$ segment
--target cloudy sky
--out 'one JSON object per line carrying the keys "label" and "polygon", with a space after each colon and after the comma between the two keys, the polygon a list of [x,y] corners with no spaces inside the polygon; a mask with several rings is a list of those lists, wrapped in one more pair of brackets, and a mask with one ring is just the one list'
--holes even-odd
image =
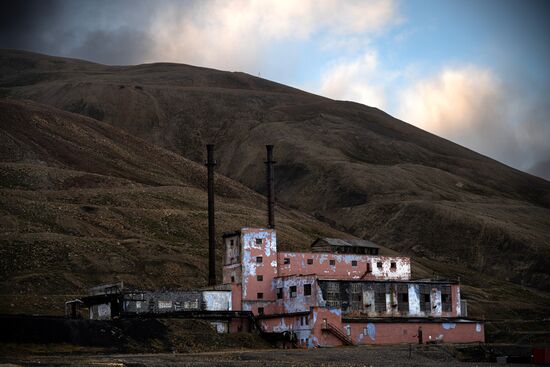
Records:
{"label": "cloudy sky", "polygon": [[518,168],[550,177],[550,1],[544,0],[400,0],[255,0],[154,1],[128,0],[37,0],[3,2],[0,18],[0,47],[23,49],[56,55],[81,58],[107,64],[131,64],[161,61],[179,62],[233,71],[242,71],[333,98],[354,101],[377,107],[403,120]]}

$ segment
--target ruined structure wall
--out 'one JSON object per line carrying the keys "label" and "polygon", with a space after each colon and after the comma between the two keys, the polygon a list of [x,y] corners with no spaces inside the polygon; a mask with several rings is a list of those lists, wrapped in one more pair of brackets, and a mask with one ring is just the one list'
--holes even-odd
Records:
{"label": "ruined structure wall", "polygon": [[232,296],[231,292],[225,291],[203,291],[202,294],[203,305],[203,309],[209,311],[228,311],[232,310]]}
{"label": "ruined structure wall", "polygon": [[242,268],[241,270],[242,257],[240,241],[240,235],[233,235],[235,236],[225,237],[224,240],[223,268],[222,280],[224,284],[235,283],[240,283],[242,279]]}
{"label": "ruined structure wall", "polygon": [[[316,280],[316,276],[291,276],[287,277],[278,277],[273,280],[274,287],[276,292],[281,292],[282,298],[277,298],[276,303],[280,312],[286,313],[303,312],[309,312],[310,308],[318,306],[322,299],[321,291],[318,287]],[[309,286],[309,296],[306,292],[306,287]],[[294,292],[290,291],[294,289]]]}
{"label": "ruined structure wall", "polygon": [[410,258],[406,257],[396,257],[346,254],[321,253],[313,252],[306,253],[294,252],[279,252],[278,259],[279,275],[316,274],[323,277],[338,279],[393,280],[409,280],[411,276],[411,271]]}
{"label": "ruined structure wall", "polygon": [[275,301],[276,295],[272,285],[273,278],[277,276],[277,258],[276,235],[274,230],[270,229],[255,229],[243,228],[241,231],[242,257],[242,291],[243,309],[247,310],[245,307],[245,301],[249,303],[254,302],[263,303],[267,301]]}
{"label": "ruined structure wall", "polygon": [[418,329],[422,327],[423,343],[434,341],[450,343],[484,342],[485,337],[484,324],[475,322],[369,322],[342,322],[340,309],[330,309],[314,307],[308,315],[289,315],[260,320],[260,325],[263,331],[272,332],[279,332],[290,331],[296,333],[299,346],[310,348],[320,346],[336,346],[343,345],[343,341],[327,330],[327,325],[337,328],[341,333],[349,338],[355,345],[368,344],[396,344],[401,343],[418,344]]}
{"label": "ruined structure wall", "polygon": [[320,280],[319,285],[321,301],[317,304],[333,308],[339,308],[346,317],[455,317],[460,316],[460,296],[459,285],[453,285],[437,283],[377,282],[362,281],[358,282],[351,282],[332,280]]}
{"label": "ruined structure wall", "polygon": [[259,323],[262,330],[268,332],[281,333],[287,331],[295,333],[298,344],[302,347],[313,347],[318,345],[317,340],[313,333],[313,327],[315,323],[315,313],[310,313],[306,315],[288,315],[264,319],[260,319]]}
{"label": "ruined structure wall", "polygon": [[397,322],[391,323],[343,323],[341,328],[345,331],[349,327],[354,344],[377,344],[418,343],[418,329],[422,326],[423,344],[431,340],[449,343],[455,343],[482,342],[485,340],[484,329],[484,324],[472,322],[464,323],[454,323],[450,322],[442,323],[429,322],[423,323],[415,323],[409,322],[401,323]]}
{"label": "ruined structure wall", "polygon": [[232,302],[232,310],[237,311],[241,311],[242,309],[242,288],[241,284],[237,284],[233,283],[235,284],[231,284]]}
{"label": "ruined structure wall", "polygon": [[162,313],[199,310],[203,307],[203,301],[201,292],[197,291],[174,291],[168,292],[158,291],[142,292],[124,294],[123,299],[123,310],[127,313]]}

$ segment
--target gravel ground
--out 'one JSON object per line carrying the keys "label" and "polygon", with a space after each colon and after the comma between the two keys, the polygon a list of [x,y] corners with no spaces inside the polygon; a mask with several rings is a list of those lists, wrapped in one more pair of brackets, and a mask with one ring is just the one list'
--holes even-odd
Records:
{"label": "gravel ground", "polygon": [[280,350],[232,351],[208,353],[180,354],[137,354],[115,355],[65,355],[10,358],[0,358],[0,367],[3,363],[22,366],[122,366],[134,367],[187,366],[203,366],[207,367],[224,366],[236,366],[240,367],[251,366],[325,366],[329,367],[338,366],[468,366],[489,366],[494,364],[488,363],[469,363],[457,361],[446,351],[437,347],[413,347],[410,358],[408,346],[358,346],[310,350]]}

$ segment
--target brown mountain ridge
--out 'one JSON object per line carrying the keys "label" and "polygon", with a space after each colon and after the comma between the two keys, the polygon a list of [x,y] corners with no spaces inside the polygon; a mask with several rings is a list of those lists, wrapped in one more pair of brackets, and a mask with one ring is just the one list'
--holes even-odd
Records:
{"label": "brown mountain ridge", "polygon": [[[105,238],[121,238],[167,225],[171,241],[192,243],[197,251],[187,265],[204,264],[206,230],[196,224],[189,230],[174,217],[163,225],[156,213],[147,217],[152,223],[141,222],[142,205],[187,212],[197,207],[205,226],[203,181],[194,188],[197,198],[187,199],[184,169],[163,162],[167,158],[203,170],[180,156],[202,163],[205,142],[214,143],[220,172],[244,185],[225,179],[240,203],[220,209],[224,228],[264,222],[263,198],[244,187],[263,193],[265,189],[263,170],[264,143],[276,145],[276,185],[283,241],[302,248],[318,233],[345,235],[292,208],[311,214],[331,226],[414,257],[421,265],[419,270],[472,280],[465,288],[480,313],[497,308],[493,302],[526,292],[518,304],[499,305],[501,317],[531,312],[532,316],[549,309],[545,291],[550,290],[550,182],[514,169],[396,119],[375,108],[349,102],[334,101],[242,73],[232,73],[177,64],[153,64],[133,66],[109,66],[6,49],[0,52],[0,95],[4,97],[3,107],[16,111],[44,109],[55,120],[58,115],[79,127],[81,119],[73,114],[64,114],[60,109],[101,120],[97,125],[103,137],[121,136],[114,144],[109,165],[101,155],[77,147],[87,144],[84,137],[70,144],[69,164],[57,157],[57,145],[52,145],[45,163],[36,164],[36,137],[20,138],[26,145],[14,142],[2,145],[3,176],[16,181],[16,186],[4,185],[2,197],[12,205],[4,213],[2,228],[10,228],[12,212],[28,205],[18,200],[61,201],[74,204],[74,217],[87,216],[79,224],[56,224],[61,232],[71,225],[71,236],[85,233],[90,214],[80,207],[100,204],[120,210],[118,206],[135,208],[130,228],[113,229],[111,220],[100,225],[101,232],[92,232],[90,245],[105,233]],[[12,239],[4,238],[11,247],[23,231],[48,221],[34,216],[8,231]],[[128,150],[127,139],[137,139],[147,150]],[[147,262],[154,250],[140,242],[146,252],[135,263]],[[180,280],[193,286],[196,272],[204,273],[203,266]],[[510,283],[544,289],[539,295]],[[93,270],[86,275],[66,274],[65,278],[93,276]],[[5,141],[10,142],[13,132],[4,132]],[[19,99],[33,100],[44,105],[15,101]],[[117,266],[116,257],[103,270]],[[127,265],[124,276],[135,276]],[[145,266],[143,277],[153,279]],[[242,200],[244,192],[255,200]],[[191,256],[179,249],[182,259]],[[119,165],[120,156],[130,163]],[[103,190],[101,196],[91,191]]]}

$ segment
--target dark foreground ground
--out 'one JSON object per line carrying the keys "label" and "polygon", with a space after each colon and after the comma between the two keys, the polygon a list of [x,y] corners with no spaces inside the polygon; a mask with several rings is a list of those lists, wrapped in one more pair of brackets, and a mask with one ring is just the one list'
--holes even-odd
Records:
{"label": "dark foreground ground", "polygon": [[131,366],[135,367],[140,366],[206,366],[210,367],[219,366],[343,366],[487,366],[495,364],[487,362],[470,362],[460,361],[455,358],[456,349],[451,346],[425,346],[421,347],[413,346],[410,352],[408,346],[358,346],[352,347],[331,348],[312,350],[286,350],[276,349],[233,351],[225,351],[182,354],[122,354],[100,355],[60,355],[13,357],[0,357],[0,366]]}

